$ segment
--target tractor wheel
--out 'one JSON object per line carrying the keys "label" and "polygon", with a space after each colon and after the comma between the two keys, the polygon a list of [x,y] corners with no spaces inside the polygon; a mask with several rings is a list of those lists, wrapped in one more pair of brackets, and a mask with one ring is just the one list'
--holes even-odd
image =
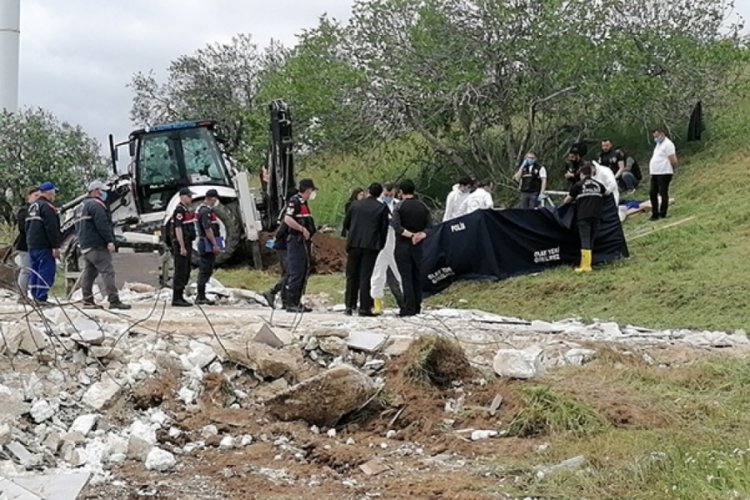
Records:
{"label": "tractor wheel", "polygon": [[[234,201],[225,205],[218,205],[214,208],[214,212],[219,220],[220,230],[225,242],[225,251],[216,256],[216,265],[219,266],[230,260],[233,256],[241,247],[241,236],[242,234],[241,221],[239,214],[239,206],[238,202]],[[195,267],[198,265],[200,258],[198,251],[198,238],[193,244],[192,263]]]}

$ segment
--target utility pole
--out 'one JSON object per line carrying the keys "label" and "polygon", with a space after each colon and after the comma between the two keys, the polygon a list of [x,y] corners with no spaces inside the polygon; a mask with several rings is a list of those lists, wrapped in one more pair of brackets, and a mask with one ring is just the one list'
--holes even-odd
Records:
{"label": "utility pole", "polygon": [[18,105],[19,52],[20,26],[20,0],[0,0],[0,111],[4,110],[16,113]]}

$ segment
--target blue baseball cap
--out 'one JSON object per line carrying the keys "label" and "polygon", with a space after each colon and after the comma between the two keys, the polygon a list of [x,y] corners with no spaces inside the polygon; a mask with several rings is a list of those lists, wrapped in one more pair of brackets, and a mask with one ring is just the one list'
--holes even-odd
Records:
{"label": "blue baseball cap", "polygon": [[59,190],[55,185],[55,184],[49,181],[44,181],[46,182],[41,183],[39,187],[39,191],[42,192],[59,191]]}

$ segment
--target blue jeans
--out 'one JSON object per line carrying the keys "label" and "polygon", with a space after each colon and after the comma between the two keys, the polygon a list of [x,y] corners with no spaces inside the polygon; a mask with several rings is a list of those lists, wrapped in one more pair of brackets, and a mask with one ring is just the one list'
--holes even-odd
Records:
{"label": "blue jeans", "polygon": [[31,260],[31,267],[32,271],[29,280],[29,290],[33,298],[38,301],[47,301],[48,297],[49,289],[53,286],[56,272],[56,264],[52,249],[30,249],[29,253]]}

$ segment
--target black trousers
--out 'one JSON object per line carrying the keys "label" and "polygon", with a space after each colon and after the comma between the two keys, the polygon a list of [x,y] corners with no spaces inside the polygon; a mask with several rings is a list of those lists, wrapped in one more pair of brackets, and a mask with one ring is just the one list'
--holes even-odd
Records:
{"label": "black trousers", "polygon": [[[651,175],[649,195],[652,207],[652,216],[662,217],[666,217],[669,204],[669,186],[673,176],[673,174],[660,174],[658,175]],[[661,198],[661,205],[659,202],[659,195]]]}
{"label": "black trousers", "polygon": [[206,285],[211,277],[215,266],[216,254],[212,252],[208,253],[200,253],[199,270],[197,282],[197,297],[200,299],[205,299],[205,293]]}
{"label": "black trousers", "polygon": [[598,219],[587,218],[585,219],[581,219],[577,222],[579,234],[581,242],[581,250],[592,250],[595,237],[598,225]]}
{"label": "black trousers", "polygon": [[400,309],[404,307],[404,298],[401,284],[391,269],[392,268],[388,268],[386,272],[386,283],[395,299],[399,308]]}
{"label": "black trousers", "polygon": [[348,248],[347,253],[345,305],[347,309],[357,309],[357,298],[359,295],[359,306],[361,310],[367,311],[371,311],[373,304],[373,300],[370,294],[370,285],[373,272],[379,252],[379,250],[366,249],[360,248]]}
{"label": "black trousers", "polygon": [[309,242],[305,241],[301,234],[298,233],[287,237],[287,256],[286,260],[287,272],[287,278],[282,299],[283,303],[290,307],[300,306],[310,267],[310,246]]}
{"label": "black trousers", "polygon": [[279,250],[279,262],[281,270],[280,277],[276,284],[272,287],[270,291],[274,296],[279,293],[283,291],[286,283],[287,277],[287,265],[286,261],[287,257],[287,253],[286,249],[282,249],[284,250]]}
{"label": "black trousers", "polygon": [[404,304],[400,312],[400,316],[409,316],[421,313],[422,291],[422,250],[421,245],[413,245],[409,242],[397,242],[395,249],[395,258],[398,269],[402,279],[404,300]]}
{"label": "black trousers", "polygon": [[173,289],[173,299],[179,299],[183,298],[184,290],[189,281],[191,269],[191,258],[189,242],[185,242],[188,249],[188,255],[182,256],[180,253],[179,245],[172,248],[174,260]]}

